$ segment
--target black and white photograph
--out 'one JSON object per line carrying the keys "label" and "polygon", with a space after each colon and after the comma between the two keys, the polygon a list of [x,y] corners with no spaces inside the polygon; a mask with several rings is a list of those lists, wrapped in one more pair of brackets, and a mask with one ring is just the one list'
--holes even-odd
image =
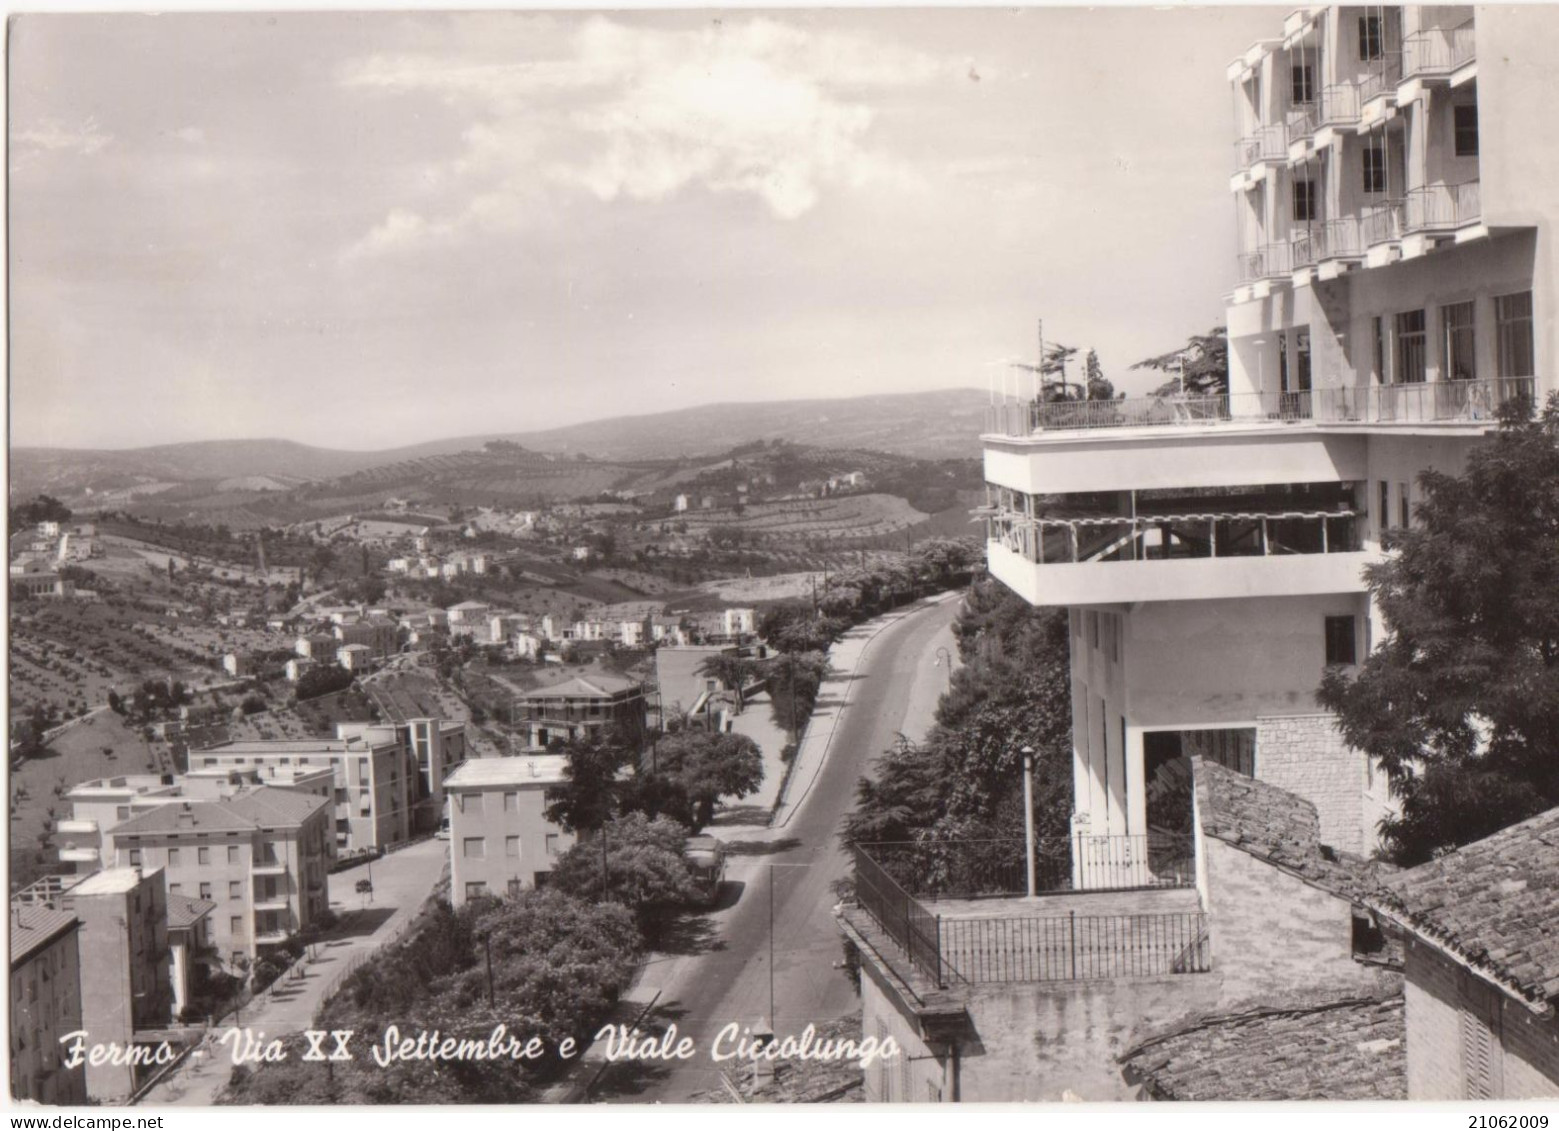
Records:
{"label": "black and white photograph", "polygon": [[1559,1105],[1559,5],[1502,5],[166,11],[11,11],[6,27],[8,1109],[58,1127],[169,1128],[276,1105],[378,1120],[386,1105],[459,1106],[481,1126],[513,1125],[502,1105],[723,1107],[1000,1105],[1044,1118],[1260,1118],[1282,1100],[1327,1103],[1355,1127],[1433,1110],[1477,1131],[1544,1131]]}

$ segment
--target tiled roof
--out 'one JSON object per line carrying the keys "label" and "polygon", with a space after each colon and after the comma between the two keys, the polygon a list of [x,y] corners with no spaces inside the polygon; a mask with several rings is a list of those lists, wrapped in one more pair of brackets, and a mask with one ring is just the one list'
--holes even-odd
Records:
{"label": "tiled roof", "polygon": [[188,831],[209,832],[250,831],[263,827],[289,827],[298,825],[317,810],[334,804],[331,799],[283,788],[259,787],[222,800],[194,800],[164,804],[115,826],[110,832],[116,839],[125,834],[147,834]]}
{"label": "tiled roof", "polygon": [[1390,870],[1390,866],[1324,847],[1319,840],[1319,818],[1315,806],[1297,795],[1197,756],[1192,758],[1198,816],[1204,834],[1224,842],[1293,875],[1349,900],[1362,900],[1379,889],[1380,875]]}
{"label": "tiled roof", "polygon": [[532,689],[521,694],[520,699],[547,699],[563,697],[578,698],[607,698],[626,691],[637,689],[640,685],[635,681],[619,676],[602,673],[592,673],[588,676],[573,676],[547,686]]}
{"label": "tiled roof", "polygon": [[1203,1020],[1138,1045],[1119,1058],[1129,1076],[1139,1079],[1155,1099],[1190,1101],[1341,1100],[1407,1099],[1404,1003],[1398,980],[1391,994],[1328,999],[1318,996],[1295,1002],[1256,1005],[1242,1011]]}
{"label": "tiled roof", "polygon": [[1559,1006],[1559,807],[1396,875],[1372,905],[1411,928],[1416,934],[1460,960],[1489,974],[1519,1000],[1541,1007]]}
{"label": "tiled roof", "polygon": [[176,929],[189,927],[207,915],[218,906],[214,901],[195,898],[178,893],[168,893],[167,898],[167,924],[169,928]]}
{"label": "tiled roof", "polygon": [[29,905],[24,906],[12,905],[9,922],[9,943],[10,963],[13,968],[62,934],[76,926],[78,921],[74,914],[47,906]]}

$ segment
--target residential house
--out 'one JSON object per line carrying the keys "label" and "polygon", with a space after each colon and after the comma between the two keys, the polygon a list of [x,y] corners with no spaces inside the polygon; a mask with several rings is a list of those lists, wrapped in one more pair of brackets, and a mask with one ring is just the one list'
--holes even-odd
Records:
{"label": "residential house", "polygon": [[1407,1089],[1409,1099],[1469,1101],[1559,1099],[1559,847],[1559,807],[1391,877],[1374,906],[1406,931]]}
{"label": "residential house", "polygon": [[547,749],[551,743],[598,736],[617,731],[641,737],[647,729],[645,693],[641,683],[614,674],[592,671],[588,675],[564,674],[548,685],[523,692],[515,697],[516,720],[528,730],[528,749],[539,751]]}
{"label": "residential house", "polygon": [[451,901],[457,909],[473,898],[512,895],[543,884],[557,860],[576,841],[573,835],[545,818],[546,788],[566,780],[567,758],[557,756],[480,758],[465,763],[445,781],[450,801]]}
{"label": "residential house", "polygon": [[167,895],[167,938],[170,956],[170,985],[174,1018],[184,1018],[206,986],[211,965],[216,963],[217,950],[210,935],[210,916],[218,907],[215,901],[175,893]]}
{"label": "residential house", "polygon": [[399,650],[398,627],[396,623],[387,619],[370,617],[354,623],[335,626],[333,634],[341,646],[362,645],[368,649],[370,658],[383,658],[394,654]]}
{"label": "residential house", "polygon": [[335,653],[337,664],[344,669],[355,672],[367,670],[371,664],[374,654],[369,645],[354,643],[339,647]]}
{"label": "residential house", "polygon": [[11,903],[8,927],[10,959],[8,1057],[11,1095],[15,1100],[66,1106],[83,1106],[88,1102],[84,1066],[66,1067],[64,1036],[82,1031],[81,970],[79,947],[80,922],[74,914],[53,907]]}

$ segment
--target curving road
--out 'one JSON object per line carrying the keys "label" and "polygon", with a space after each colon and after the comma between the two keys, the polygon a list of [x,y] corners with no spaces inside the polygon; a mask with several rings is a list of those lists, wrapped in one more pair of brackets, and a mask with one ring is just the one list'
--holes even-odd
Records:
{"label": "curving road", "polygon": [[694,1037],[698,1054],[691,1060],[661,1064],[618,1063],[597,1080],[591,1098],[611,1102],[683,1102],[696,1093],[720,1088],[720,1068],[707,1054],[718,1032],[730,1022],[755,1026],[770,1014],[771,900],[772,916],[774,1031],[781,1036],[858,1011],[859,999],[840,967],[843,946],[833,917],[834,885],[850,868],[836,838],[842,818],[853,808],[856,781],[899,732],[918,737],[925,732],[948,675],[937,649],[952,645],[948,628],[960,607],[957,599],[919,606],[858,628],[837,647],[835,663],[843,675],[825,685],[821,706],[847,692],[847,704],[839,714],[827,759],[780,829],[753,830],[749,840],[733,834],[723,909],[691,923],[679,943],[650,963],[641,981],[660,990],[656,1014],[644,1028],[652,1030],[675,1024],[679,1034]]}

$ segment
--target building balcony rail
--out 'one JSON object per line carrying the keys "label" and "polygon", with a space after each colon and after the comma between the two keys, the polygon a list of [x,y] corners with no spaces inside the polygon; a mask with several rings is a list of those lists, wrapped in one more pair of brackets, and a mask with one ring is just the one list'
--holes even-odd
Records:
{"label": "building balcony rail", "polygon": [[1401,83],[1403,72],[1403,53],[1399,51],[1387,51],[1375,62],[1370,72],[1361,78],[1357,84],[1358,98],[1361,107],[1375,99],[1384,96],[1394,96],[1396,88]]}
{"label": "building balcony rail", "polygon": [[1240,283],[1247,283],[1282,278],[1290,274],[1293,269],[1290,245],[1286,243],[1275,243],[1262,246],[1256,250],[1240,254],[1238,261]]}
{"label": "building balcony rail", "polygon": [[100,862],[99,848],[95,846],[84,846],[66,845],[59,851],[59,860],[64,863],[87,863],[96,864]]}
{"label": "building balcony rail", "polygon": [[257,898],[253,905],[253,909],[257,912],[283,912],[289,909],[289,900],[285,894]]}
{"label": "building balcony rail", "polygon": [[1286,138],[1290,143],[1305,139],[1318,128],[1321,118],[1321,105],[1317,100],[1291,105],[1285,113]]}
{"label": "building balcony rail", "polygon": [[1405,230],[1410,232],[1431,231],[1450,231],[1475,224],[1481,219],[1481,182],[1475,179],[1457,184],[1437,183],[1409,190],[1405,203]]}
{"label": "building balcony rail", "polygon": [[1405,37],[1403,43],[1403,79],[1444,76],[1474,61],[1476,55],[1474,21],[1470,20],[1451,28],[1435,27],[1422,29]]}
{"label": "building balcony rail", "polygon": [[1286,158],[1287,136],[1283,124],[1269,124],[1258,128],[1235,143],[1236,169],[1243,170],[1263,161],[1280,161]]}
{"label": "building balcony rail", "polygon": [[56,834],[73,835],[93,835],[99,832],[98,822],[88,819],[63,819],[56,822],[55,829]]}
{"label": "building balcony rail", "polygon": [[[1014,860],[1013,845],[996,842],[965,842],[936,846],[857,846],[854,850],[856,901],[921,976],[943,989],[952,984],[1047,982],[1201,973],[1212,969],[1206,916],[1198,912],[1163,912],[1140,914],[1080,914],[1074,909],[1061,913],[1029,910],[1016,914],[935,915],[894,874],[913,884],[920,873],[920,859],[905,853],[912,847],[936,852],[934,871],[956,887],[969,888],[969,897],[984,896],[986,888],[1005,889],[1013,883],[1007,870]],[[1178,843],[1167,844],[1179,884],[1189,885],[1195,868]],[[1068,852],[1069,868],[1053,873],[1056,879],[1076,868],[1079,860]],[[1127,842],[1146,838],[1083,837],[1087,840]],[[1020,872],[1025,868],[1021,843],[1015,849]],[[957,862],[952,871],[937,872],[950,858]],[[952,896],[933,880],[932,885],[945,899]],[[1150,853],[1132,864],[1145,869]],[[876,856],[880,853],[892,862],[887,867]],[[1110,889],[1096,889],[1105,900]]]}
{"label": "building balcony rail", "polygon": [[285,860],[276,858],[261,858],[254,861],[251,867],[252,873],[258,875],[283,875],[287,873],[288,867]]}
{"label": "building balcony rail", "polygon": [[292,936],[292,932],[284,929],[267,929],[258,931],[255,935],[255,942],[260,945],[280,945],[286,943]]}
{"label": "building balcony rail", "polygon": [[1009,550],[1036,564],[1166,561],[1201,558],[1243,558],[1314,554],[1357,553],[1360,549],[1358,516],[1350,510],[1304,512],[1169,514],[1124,518],[1107,516],[1071,519],[1029,519],[1013,514],[997,514],[995,521],[1001,525],[998,540]]}
{"label": "building balcony rail", "polygon": [[1296,270],[1330,260],[1359,258],[1363,255],[1360,234],[1360,222],[1358,217],[1346,216],[1339,218],[1317,222],[1305,231],[1295,235],[1291,241],[1291,261]]}
{"label": "building balcony rail", "polygon": [[1352,82],[1325,86],[1322,91],[1319,111],[1318,126],[1345,126],[1357,123],[1361,115],[1361,100],[1359,85]]}
{"label": "building balcony rail", "polygon": [[1364,206],[1361,210],[1359,221],[1360,234],[1363,245],[1369,247],[1401,239],[1405,224],[1405,203],[1401,198]]}
{"label": "building balcony rail", "polygon": [[[1036,894],[1084,890],[1117,891],[1146,888],[1194,886],[1194,847],[1190,836],[1162,833],[1142,835],[1086,835],[1036,837],[1034,867]],[[881,842],[863,846],[878,866],[904,891],[917,898],[934,900],[987,898],[1028,894],[1024,841],[1001,840]]]}
{"label": "building balcony rail", "polygon": [[1069,401],[1008,401],[988,407],[985,434],[1015,437],[1124,428],[1249,426],[1268,423],[1445,422],[1491,419],[1502,405],[1520,398],[1534,399],[1537,378],[1525,376],[1472,380],[1326,389],[1309,391],[1131,397],[1109,400]]}

